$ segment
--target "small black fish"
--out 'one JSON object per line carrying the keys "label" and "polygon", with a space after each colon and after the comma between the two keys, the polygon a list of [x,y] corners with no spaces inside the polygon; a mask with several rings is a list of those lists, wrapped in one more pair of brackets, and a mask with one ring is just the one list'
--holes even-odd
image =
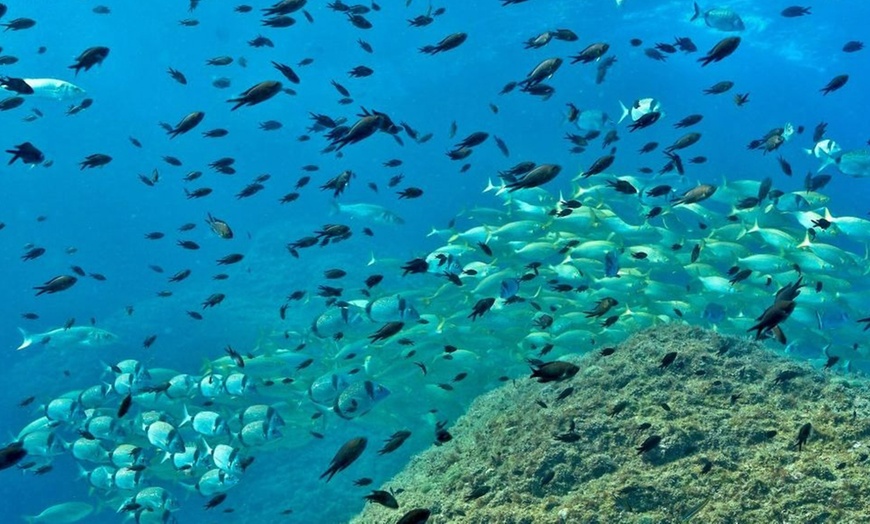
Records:
{"label": "small black fish", "polygon": [[389,492],[381,490],[376,490],[362,498],[371,503],[376,503],[392,509],[398,509],[399,505],[394,496]]}
{"label": "small black fish", "polygon": [[662,437],[658,435],[652,435],[645,440],[640,446],[636,448],[638,454],[642,454],[652,450],[658,446],[662,439]]}
{"label": "small black fish", "polygon": [[676,358],[678,354],[677,352],[668,352],[663,358],[659,367],[659,368],[663,369],[667,367],[673,363]]}
{"label": "small black fish", "polygon": [[130,408],[132,404],[132,393],[125,396],[121,403],[117,412],[117,417],[122,418],[126,415]]}
{"label": "small black fish", "polygon": [[805,445],[812,432],[812,425],[808,422],[801,426],[797,435],[796,444],[798,451],[801,451],[803,446]]}
{"label": "small black fish", "polygon": [[227,493],[219,493],[213,497],[204,505],[204,509],[207,510],[211,509],[221,504],[227,497]]}

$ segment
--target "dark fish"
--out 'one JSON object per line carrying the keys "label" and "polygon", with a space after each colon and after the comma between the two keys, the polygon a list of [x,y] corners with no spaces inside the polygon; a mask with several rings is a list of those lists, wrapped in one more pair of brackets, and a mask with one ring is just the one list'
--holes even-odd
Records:
{"label": "dark fish", "polygon": [[327,477],[327,483],[337,473],[342,471],[348,467],[362,455],[367,445],[367,439],[364,437],[356,437],[346,442],[337,452],[331,461],[330,465],[326,471],[319,478]]}
{"label": "dark fish", "polygon": [[184,74],[179,71],[174,69],[170,67],[167,72],[174,80],[183,85],[187,85],[187,80]]}
{"label": "dark fish", "polygon": [[706,94],[721,94],[726,92],[730,90],[734,86],[734,82],[730,81],[721,81],[708,88],[707,88],[702,91]]}
{"label": "dark fish", "polygon": [[419,49],[421,53],[433,55],[442,52],[454,49],[466,41],[468,34],[460,32],[449,35],[441,40],[440,42],[434,45],[426,45]]}
{"label": "dark fish", "polygon": [[864,44],[859,41],[849,41],[842,48],[843,52],[850,53],[856,52],[861,50],[864,48]]}
{"label": "dark fish", "polygon": [[15,161],[20,159],[24,164],[37,165],[42,163],[45,159],[44,154],[30,142],[24,142],[5,152],[13,155],[8,164],[12,165]]}
{"label": "dark fish", "polygon": [[32,289],[38,290],[36,296],[44,294],[52,294],[69,289],[79,280],[75,277],[67,275],[62,275],[53,278],[40,286],[36,286]]}
{"label": "dark fish", "polygon": [[843,74],[835,77],[824,87],[820,91],[825,95],[831,93],[840,89],[847,83],[849,79],[849,75]]}
{"label": "dark fish", "polygon": [[224,502],[227,497],[227,493],[219,493],[211,498],[204,506],[204,509],[207,510],[211,509],[219,505]]}
{"label": "dark fish", "polygon": [[117,418],[123,418],[127,414],[129,410],[132,405],[132,393],[130,393],[125,396],[120,405],[117,412]]}
{"label": "dark fish", "polygon": [[582,178],[586,178],[602,172],[608,168],[613,164],[615,157],[613,153],[606,155],[599,158],[586,170],[581,173]]}
{"label": "dark fish", "polygon": [[682,128],[689,127],[698,123],[703,119],[703,115],[697,114],[693,114],[683,118],[673,126],[676,128]]}
{"label": "dark fish", "polygon": [[495,298],[484,298],[477,301],[473,307],[471,312],[467,318],[471,318],[473,321],[482,316],[491,309],[495,302]]}
{"label": "dark fish", "polygon": [[812,432],[812,427],[811,423],[804,423],[799,430],[796,441],[796,444],[798,451],[801,451],[803,447],[806,443]]}
{"label": "dark fish", "polygon": [[793,300],[777,300],[773,305],[769,307],[756,319],[758,322],[746,331],[756,331],[756,339],[761,338],[762,334],[777,326],[788,318],[795,308],[796,304]]}
{"label": "dark fish", "polygon": [[280,82],[274,81],[264,81],[253,86],[242,93],[239,97],[227,100],[231,103],[235,103],[235,105],[231,110],[235,110],[245,105],[252,106],[263,102],[271,98],[281,91],[282,86]]}
{"label": "dark fish", "polygon": [[798,17],[811,14],[810,11],[811,7],[791,6],[786,8],[781,11],[781,16],[789,18]]}
{"label": "dark fish", "polygon": [[27,456],[27,452],[22,442],[13,442],[0,450],[0,470],[9,468],[17,464]]}
{"label": "dark fish", "polygon": [[658,435],[652,435],[645,440],[637,449],[638,454],[642,454],[652,450],[658,446],[662,439],[662,437]]}
{"label": "dark fish", "polygon": [[86,49],[75,59],[75,63],[68,68],[74,69],[76,75],[83,68],[86,72],[92,67],[103,62],[108,55],[110,51],[108,47],[97,46]]}
{"label": "dark fish", "polygon": [[562,381],[572,377],[579,371],[579,367],[571,363],[562,361],[553,361],[551,362],[533,364],[531,378],[538,378],[538,383],[545,383],[549,382]]}
{"label": "dark fish", "polygon": [[572,64],[580,62],[583,63],[589,63],[599,59],[609,50],[609,44],[600,42],[591,44],[585,48],[577,55],[572,57]]}
{"label": "dark fish", "polygon": [[379,455],[387,454],[397,450],[411,435],[411,431],[403,430],[394,433],[390,438],[386,440],[384,445],[378,452]]}
{"label": "dark fish", "polygon": [[660,364],[659,368],[663,369],[667,367],[673,363],[676,358],[678,354],[677,352],[668,352],[663,358]]}
{"label": "dark fish", "polygon": [[384,325],[373,334],[368,337],[371,343],[374,343],[391,337],[399,332],[404,326],[404,322],[396,321],[389,322]]}
{"label": "dark fish", "polygon": [[402,516],[395,524],[426,524],[432,512],[428,509],[417,508],[409,511]]}
{"label": "dark fish", "polygon": [[392,509],[398,509],[399,505],[394,496],[389,492],[381,490],[376,490],[362,498],[371,503],[376,503]]}
{"label": "dark fish", "polygon": [[702,63],[702,67],[703,67],[713,62],[718,62],[732,54],[737,49],[741,42],[741,38],[736,36],[732,37],[726,37],[719,42],[703,57],[697,60]]}
{"label": "dark fish", "polygon": [[783,173],[788,176],[792,176],[793,172],[792,171],[791,165],[781,156],[779,156],[778,159],[779,164]]}

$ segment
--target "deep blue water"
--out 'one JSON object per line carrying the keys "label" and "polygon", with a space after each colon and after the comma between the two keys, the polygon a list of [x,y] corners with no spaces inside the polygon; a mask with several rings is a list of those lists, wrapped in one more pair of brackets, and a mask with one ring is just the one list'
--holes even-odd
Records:
{"label": "deep blue water", "polygon": [[[564,174],[547,188],[569,192],[571,178],[602,154],[597,141],[583,154],[571,155],[563,138],[565,103],[619,117],[619,103],[652,96],[661,101],[667,118],[657,128],[630,134],[621,126],[614,173],[634,175],[640,166],[661,167],[661,156],[641,157],[635,153],[649,139],[667,144],[683,133],[670,125],[689,113],[703,113],[702,140],[691,153],[709,157],[707,164],[689,167],[686,184],[772,176],[783,190],[801,189],[805,172],[817,170],[818,162],[800,150],[811,147],[812,127],[828,121],[828,134],[846,150],[859,149],[870,136],[866,128],[867,52],[842,53],[845,41],[866,39],[870,5],[856,0],[814,5],[812,16],[788,19],[778,15],[787,2],[730,1],[748,25],[740,49],[722,62],[700,69],[695,55],[675,54],[662,64],[642,55],[650,44],[689,35],[703,53],[726,35],[688,20],[692,3],[629,0],[619,9],[609,1],[532,1],[503,8],[496,0],[440,2],[447,12],[426,28],[409,27],[406,20],[426,11],[426,3],[384,0],[370,30],[355,29],[323,2],[307,2],[313,25],[297,13],[294,28],[261,28],[258,13],[234,14],[231,1],[205,0],[190,14],[184,0],[152,2],[104,2],[111,14],[93,14],[96,2],[10,2],[2,22],[24,15],[37,21],[35,28],[1,34],[0,47],[20,62],[0,67],[5,76],[64,78],[84,88],[95,104],[81,114],[66,117],[67,102],[34,100],[1,115],[3,149],[30,140],[55,164],[50,167],[5,166],[0,181],[2,296],[0,303],[0,347],[5,348],[0,406],[7,435],[39,415],[36,409],[15,407],[22,398],[35,394],[39,405],[66,391],[87,387],[101,380],[102,363],[135,357],[153,366],[198,373],[204,358],[218,358],[227,344],[248,352],[262,339],[305,328],[322,307],[293,303],[288,323],[278,319],[278,308],[293,289],[312,289],[324,268],[363,266],[373,252],[377,259],[403,261],[425,254],[439,243],[426,233],[447,223],[472,207],[501,205],[482,189],[498,172],[522,160],[562,164]],[[244,522],[246,497],[257,498],[268,485],[280,486],[270,498],[301,490],[316,499],[350,501],[344,512],[295,507],[287,522],[339,522],[361,508],[361,497],[313,478],[357,427],[332,425],[325,440],[274,458],[299,467],[298,478],[271,478],[264,467],[231,492],[236,513],[202,521]],[[407,219],[402,228],[375,227],[375,237],[355,234],[349,241],[291,259],[283,245],[337,219],[330,215],[331,195],[316,187],[347,168],[358,174],[339,201],[382,204]],[[360,106],[385,112],[435,137],[427,143],[398,145],[383,132],[345,149],[343,158],[319,152],[327,145],[322,135],[300,143],[311,112],[347,117],[352,124]],[[64,458],[45,477],[4,470],[0,476],[3,516],[12,519],[62,501],[88,498],[69,458]],[[519,93],[497,94],[508,81],[522,79],[543,57],[572,55],[596,40],[609,42],[618,60],[601,86],[594,83],[594,65],[564,65],[550,82],[557,93],[547,102]],[[18,325],[37,332],[57,328],[71,317],[81,326],[92,319],[123,338],[118,347],[51,354],[37,347],[18,353]],[[289,63],[303,79],[294,96],[281,94],[261,105],[232,112],[226,101],[261,80],[281,78],[271,62]],[[474,151],[466,174],[443,154],[456,142],[447,136],[452,121],[458,123],[457,139],[479,129],[498,135],[510,146],[511,158],[504,158],[491,141]],[[836,174],[826,191],[838,215],[866,215],[866,181],[843,176]],[[67,292],[36,298],[30,288],[67,271],[72,264],[108,277],[104,283],[86,277]],[[808,129],[771,155],[745,150],[745,143],[788,121]],[[579,42],[552,42],[542,50],[523,50],[522,41],[555,27],[567,27],[579,34]],[[104,64],[75,76],[68,67],[79,52],[97,44],[112,49]],[[468,32],[468,41],[458,49],[436,56],[421,55],[417,49],[456,31]],[[174,123],[196,109],[206,113],[204,122],[188,134],[169,140],[158,122]],[[398,201],[386,181],[400,171],[406,182],[426,190],[423,199]],[[277,200],[292,189],[307,163],[321,167],[296,203],[281,205]],[[369,463],[379,481],[387,479],[411,453],[428,444],[421,438],[390,462]],[[226,293],[227,300],[198,323],[185,315],[213,292]],[[214,260],[231,252],[246,254],[246,261],[227,269],[229,281],[213,282]],[[230,243],[217,237],[203,223],[208,211],[230,223],[237,235]],[[206,164],[226,155],[237,158],[238,175],[226,176],[212,172]],[[264,191],[246,200],[234,195],[258,175],[271,174]],[[103,169],[79,170],[78,162],[92,153],[110,154],[114,160]],[[718,97],[703,96],[701,89],[726,78],[737,84],[732,92]],[[200,495],[194,495],[178,517],[181,522],[200,522]],[[824,97],[818,92],[833,76],[845,73],[851,78],[843,90]],[[219,55],[247,58],[248,66],[208,67],[204,60]],[[48,249],[45,255],[31,263],[19,260],[27,242]],[[198,201],[185,199],[183,187],[212,187],[215,193]],[[355,103],[339,106],[332,78],[350,89]],[[346,71],[363,63],[376,71],[369,79],[350,79]],[[274,40],[275,48],[253,49],[245,43],[260,33]],[[186,282],[170,285],[165,278],[185,267],[194,271]],[[775,160],[781,152],[796,173],[787,181]],[[136,177],[158,169],[161,182],[148,188]],[[205,139],[199,132],[218,127],[231,131],[227,138]],[[169,66],[185,73],[189,84],[180,86],[165,73]],[[188,252],[174,245],[177,239],[195,240],[203,249]],[[738,109],[731,99],[735,92],[750,92],[750,103]],[[284,128],[268,133],[257,128],[264,120],[279,120]],[[233,81],[229,89],[217,90],[211,80],[224,76]],[[192,170],[203,170],[203,177],[188,185],[181,178]],[[117,522],[121,518],[108,510],[92,522]],[[370,42],[376,53],[367,55],[356,44],[358,37]],[[159,242],[142,239],[150,230],[167,233]],[[35,107],[45,115],[30,123],[22,120]],[[405,162],[398,170],[381,166],[391,157]],[[176,168],[160,159],[167,154],[183,160]],[[151,349],[140,348],[142,339],[158,335]],[[21,319],[21,313],[33,311],[41,317],[34,322]],[[178,25],[185,17],[200,21],[194,28]],[[190,221],[198,227],[183,234],[175,230]],[[315,59],[311,66],[295,66],[306,56]],[[175,292],[170,298],[155,297],[164,288]],[[644,47],[631,47],[630,38],[642,38]],[[150,263],[166,269],[162,275],[147,268]],[[130,136],[142,141],[141,150],[130,145]],[[365,185],[376,181],[377,195]]]}

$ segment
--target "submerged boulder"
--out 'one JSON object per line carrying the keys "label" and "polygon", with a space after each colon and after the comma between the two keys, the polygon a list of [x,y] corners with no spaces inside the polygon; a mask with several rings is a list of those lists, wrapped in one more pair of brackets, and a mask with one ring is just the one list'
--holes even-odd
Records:
{"label": "submerged boulder", "polygon": [[408,508],[430,508],[430,523],[527,523],[802,522],[867,522],[870,517],[870,388],[864,379],[848,375],[841,365],[826,369],[823,362],[801,362],[776,354],[761,344],[692,327],[669,325],[637,333],[606,356],[596,352],[569,360],[581,368],[572,379],[544,384],[521,378],[480,397],[450,429],[453,440],[417,455],[400,474],[379,489],[393,489],[401,508],[396,510],[370,504],[353,522],[358,524],[395,523]]}

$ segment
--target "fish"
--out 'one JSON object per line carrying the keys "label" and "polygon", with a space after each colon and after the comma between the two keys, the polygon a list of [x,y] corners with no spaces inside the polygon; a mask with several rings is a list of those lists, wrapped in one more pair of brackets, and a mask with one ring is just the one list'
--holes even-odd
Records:
{"label": "fish", "polygon": [[531,378],[537,378],[539,383],[544,383],[562,381],[570,378],[577,374],[580,368],[572,363],[561,361],[552,361],[533,365]]}
{"label": "fish", "polygon": [[[40,98],[61,101],[69,101],[83,99],[86,95],[86,91],[80,87],[66,81],[52,78],[21,78],[17,80],[26,84],[29,88],[27,95]],[[14,92],[21,92],[21,86],[20,85],[14,89],[10,89],[5,82],[0,82],[0,88]]]}
{"label": "fish", "polygon": [[67,328],[58,328],[39,333],[29,333],[23,329],[19,328],[22,337],[22,341],[17,350],[24,350],[36,344],[56,348],[64,348],[80,346],[89,347],[101,347],[118,343],[119,337],[111,332],[91,326],[74,326]]}
{"label": "fish", "polygon": [[42,523],[47,524],[58,524],[62,523],[69,524],[82,521],[91,515],[94,510],[94,506],[81,502],[66,502],[50,506],[37,515],[23,517],[27,523],[36,524]]}
{"label": "fish", "polygon": [[657,100],[653,98],[643,98],[635,101],[629,110],[620,100],[621,115],[617,123],[621,123],[625,118],[630,117],[633,122],[637,122],[649,114],[658,113],[660,117],[664,114],[662,111],[662,104]]}
{"label": "fish", "polygon": [[360,417],[366,414],[380,402],[390,395],[390,391],[382,385],[373,382],[369,380],[360,382],[356,382],[348,386],[335,400],[333,406],[333,411],[340,417],[346,419],[352,419]]}
{"label": "fish", "polygon": [[706,10],[702,10],[697,2],[693,2],[693,7],[694,11],[690,21],[702,18],[707,26],[725,32],[737,32],[746,30],[745,25],[739,14],[729,8],[719,7]]}
{"label": "fish", "polygon": [[346,469],[358,459],[366,449],[368,439],[365,437],[356,437],[349,440],[339,448],[326,471],[320,477],[320,479],[326,478],[327,483],[332,479],[334,475]]}
{"label": "fish", "polygon": [[859,178],[870,177],[870,150],[864,149],[845,151],[839,155],[834,162],[837,169],[843,174]]}

